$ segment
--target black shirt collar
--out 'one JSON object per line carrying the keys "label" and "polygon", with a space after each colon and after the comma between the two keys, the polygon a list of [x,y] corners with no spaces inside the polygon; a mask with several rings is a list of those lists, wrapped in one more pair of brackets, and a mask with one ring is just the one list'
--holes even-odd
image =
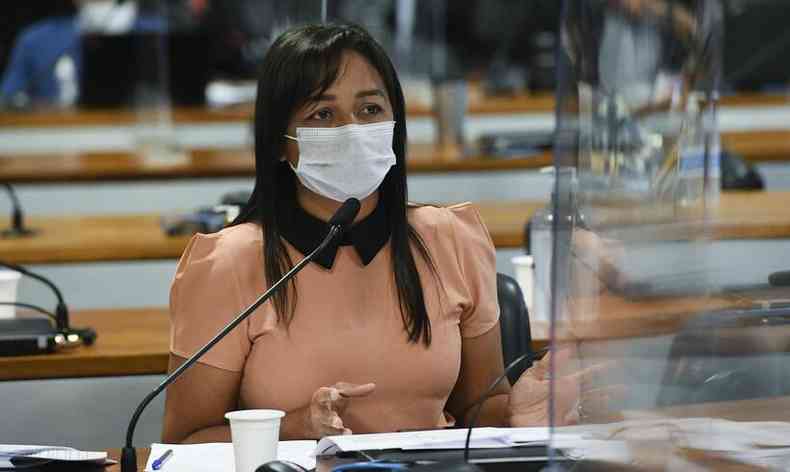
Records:
{"label": "black shirt collar", "polygon": [[[342,245],[352,245],[355,249],[364,265],[368,265],[386,244],[390,237],[390,230],[386,206],[380,199],[378,204],[372,213],[345,231],[343,235],[332,243],[313,260],[326,269],[332,268],[337,252],[338,247]],[[309,214],[295,200],[290,200],[281,207],[280,216],[281,226],[280,231],[283,238],[304,255],[308,254],[318,246],[329,231],[329,227],[327,223]]]}

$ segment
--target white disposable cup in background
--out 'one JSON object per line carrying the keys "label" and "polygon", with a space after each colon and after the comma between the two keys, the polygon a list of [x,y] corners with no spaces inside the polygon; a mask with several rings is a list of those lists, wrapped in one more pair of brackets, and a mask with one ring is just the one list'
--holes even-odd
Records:
{"label": "white disposable cup in background", "polygon": [[[8,270],[0,270],[0,302],[16,302],[17,298],[17,290],[18,282],[21,276],[19,272]],[[15,317],[15,307],[10,305],[0,305],[0,319],[9,319]]]}
{"label": "white disposable cup in background", "polygon": [[535,287],[534,283],[535,269],[534,257],[530,255],[520,255],[512,258],[511,261],[514,266],[516,279],[522,291],[525,303],[527,308],[531,318],[534,312],[534,293]]}
{"label": "white disposable cup in background", "polygon": [[281,418],[286,414],[279,410],[258,409],[256,410],[244,410],[229,412],[224,415],[230,422],[231,433],[234,452],[236,472],[254,472],[261,464],[277,459],[277,450]]}

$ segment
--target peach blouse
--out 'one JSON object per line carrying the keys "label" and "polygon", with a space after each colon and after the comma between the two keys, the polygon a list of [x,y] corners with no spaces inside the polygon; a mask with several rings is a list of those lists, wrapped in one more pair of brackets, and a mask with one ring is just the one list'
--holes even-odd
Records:
{"label": "peach blouse", "polygon": [[[462,339],[480,336],[495,326],[499,315],[496,294],[495,252],[492,241],[475,208],[468,203],[444,208],[425,206],[408,209],[409,220],[423,239],[437,269],[438,280],[415,250],[415,256],[431,325],[432,343],[427,349],[423,343],[409,343],[400,313],[388,241],[368,265],[363,265],[353,246],[339,246],[331,270],[311,262],[296,276],[297,304],[289,328],[278,323],[271,303],[265,303],[202,358],[201,363],[241,374],[240,408],[276,408],[288,412],[308,405],[316,389],[340,382],[362,383],[373,382],[378,386],[370,396],[353,400],[344,415],[344,424],[356,433],[442,427],[454,421],[443,409],[459,375]],[[181,258],[171,290],[171,353],[186,358],[195,352],[265,290],[262,254],[262,233],[259,224],[244,223],[210,235],[195,234]],[[286,242],[292,261],[297,262],[303,255]]]}

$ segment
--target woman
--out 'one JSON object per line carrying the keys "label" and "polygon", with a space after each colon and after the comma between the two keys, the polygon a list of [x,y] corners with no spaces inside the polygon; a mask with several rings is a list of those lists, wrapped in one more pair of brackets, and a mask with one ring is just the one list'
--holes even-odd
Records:
{"label": "woman", "polygon": [[[256,184],[250,200],[233,226],[213,235],[195,235],[181,259],[171,292],[172,339],[171,369],[180,364],[323,238],[327,220],[348,196],[361,199],[361,211],[338,247],[331,247],[299,274],[292,283],[237,328],[168,390],[163,438],[167,442],[230,441],[223,413],[240,408],[274,408],[286,411],[281,428],[282,439],[313,438],[336,434],[435,428],[470,420],[470,406],[503,371],[496,296],[495,257],[492,242],[476,211],[469,204],[447,208],[407,206],[405,101],[394,68],[380,46],[361,27],[322,25],[296,28],[282,35],[271,47],[261,69],[255,115]],[[502,382],[483,406],[480,424],[500,425],[545,422],[547,382],[540,374],[525,374],[511,395],[508,383]]]}

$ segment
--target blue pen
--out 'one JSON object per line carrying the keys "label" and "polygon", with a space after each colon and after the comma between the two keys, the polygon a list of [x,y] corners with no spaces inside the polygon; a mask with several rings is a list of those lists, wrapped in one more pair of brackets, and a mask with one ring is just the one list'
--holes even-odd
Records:
{"label": "blue pen", "polygon": [[168,449],[158,458],[153,461],[152,466],[152,470],[159,470],[168,459],[173,455],[173,449]]}

